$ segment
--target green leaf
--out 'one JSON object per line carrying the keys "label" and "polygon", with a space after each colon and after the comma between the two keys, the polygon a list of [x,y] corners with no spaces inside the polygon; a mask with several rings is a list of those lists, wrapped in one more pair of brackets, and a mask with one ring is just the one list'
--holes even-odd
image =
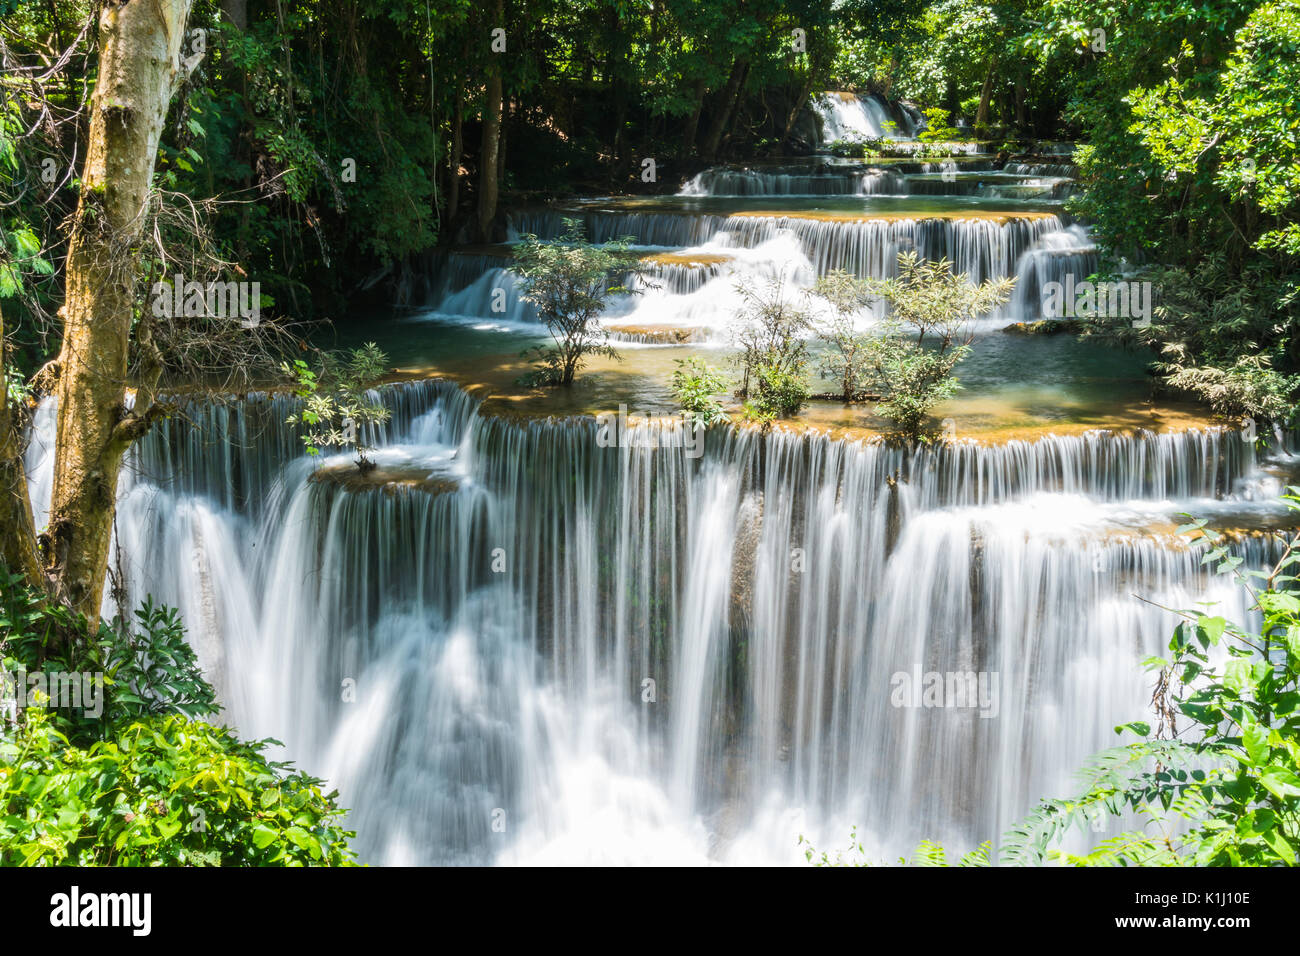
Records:
{"label": "green leaf", "polygon": [[252,835],[254,844],[257,848],[262,849],[274,842],[278,837],[278,831],[264,824],[259,824],[253,831]]}

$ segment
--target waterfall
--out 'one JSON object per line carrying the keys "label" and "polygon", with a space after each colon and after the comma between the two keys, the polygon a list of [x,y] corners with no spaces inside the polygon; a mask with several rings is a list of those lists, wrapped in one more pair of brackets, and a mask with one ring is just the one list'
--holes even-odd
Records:
{"label": "waterfall", "polygon": [[[893,162],[875,165],[815,157],[810,160],[705,169],[685,183],[679,195],[653,201],[586,202],[512,210],[508,231],[511,242],[530,234],[544,241],[560,238],[567,218],[581,221],[586,239],[597,244],[627,238],[641,256],[645,273],[630,280],[640,296],[612,300],[601,317],[616,341],[653,345],[715,341],[741,307],[736,287],[781,278],[803,291],[832,269],[844,269],[862,277],[885,278],[896,274],[898,254],[910,250],[929,259],[947,258],[973,281],[1012,277],[1021,280],[1014,301],[989,320],[997,323],[1038,317],[1041,285],[1066,272],[1087,270],[1096,258],[1083,230],[1056,214],[1072,183],[1064,177],[994,170],[992,159]],[[508,331],[536,329],[537,310],[522,298],[520,280],[509,268],[508,248],[477,247],[446,257],[435,287],[440,290],[427,315],[438,320]],[[963,200],[943,204],[931,196],[1002,200],[994,206]],[[834,102],[869,103],[883,111],[883,100],[851,98]],[[883,305],[864,311],[864,320],[880,319]],[[916,204],[901,201],[914,195],[928,198]]]}
{"label": "waterfall", "polygon": [[783,168],[714,167],[699,173],[686,182],[678,195],[686,197],[752,197],[875,196],[977,196],[988,198],[1059,201],[1069,196],[1074,182],[1069,178],[1057,176],[1034,176],[997,171],[979,175],[989,162],[964,163],[947,171],[941,164],[908,162],[879,166],[828,165],[810,170],[808,166]]}
{"label": "waterfall", "polygon": [[1086,227],[1076,224],[1041,234],[1020,260],[1016,273],[1016,283],[1009,309],[1004,313],[1007,317],[1030,320],[1045,316],[1046,287],[1050,283],[1065,283],[1067,275],[1073,275],[1075,281],[1080,283],[1097,271],[1099,262],[1095,246]]}
{"label": "waterfall", "polygon": [[1014,174],[1038,177],[1073,178],[1077,176],[1077,167],[1072,164],[1043,164],[1039,163],[1029,164],[1012,162],[1004,165],[1002,172]]}
{"label": "waterfall", "polygon": [[[512,221],[515,231],[552,239],[560,233],[564,216],[580,215],[593,242],[633,235],[647,255],[648,273],[632,282],[643,294],[609,304],[604,319],[623,340],[643,340],[645,327],[723,331],[738,310],[737,281],[751,287],[781,276],[794,290],[810,288],[816,277],[843,268],[860,276],[883,278],[896,274],[898,254],[909,249],[931,259],[947,258],[973,281],[1022,275],[1049,274],[1052,262],[1064,269],[1080,268],[1080,259],[1041,254],[1037,260],[1026,254],[1057,241],[1050,237],[1076,236],[1059,217],[1047,213],[965,218],[866,218],[738,213],[730,215],[686,215],[678,213],[537,210],[518,213]],[[436,307],[439,315],[473,320],[527,321],[536,313],[519,298],[513,274],[491,268],[480,278]],[[501,288],[505,313],[493,312],[494,291]],[[1022,314],[1008,311],[996,318],[1000,322]],[[619,332],[619,325],[635,329],[628,337]],[[648,341],[680,341],[656,336]],[[667,247],[670,255],[655,251]]]}
{"label": "waterfall", "polygon": [[[1016,260],[1040,237],[1063,230],[1061,218],[1047,213],[964,218],[948,217],[860,217],[773,215],[758,213],[692,216],[675,213],[589,212],[581,214],[592,242],[603,242],[630,235],[641,245],[697,248],[711,243],[718,247],[754,248],[784,233],[794,236],[820,276],[833,269],[847,269],[861,276],[885,277],[894,274],[898,252],[909,247],[928,259],[950,258],[958,270],[968,273],[973,281],[1014,275]],[[561,218],[574,215],[553,210],[520,214],[514,221],[515,229],[549,239],[560,235]]]}
{"label": "waterfall", "polygon": [[[373,435],[381,481],[352,482],[346,455],[313,463],[283,420],[296,400],[277,395],[222,402],[193,401],[136,447],[121,485],[117,535],[130,594],[178,605],[233,722],[245,735],[285,740],[285,756],[339,788],[363,859],[371,863],[668,862],[799,862],[798,834],[833,848],[856,823],[871,853],[888,860],[927,836],[960,848],[997,835],[1038,797],[1072,792],[1071,771],[1090,753],[1112,743],[1111,726],[1143,715],[1150,689],[1139,662],[1163,648],[1175,619],[1135,595],[1176,608],[1214,599],[1229,618],[1247,619],[1245,594],[1200,567],[1200,549],[1169,533],[1183,511],[1276,517],[1277,503],[1258,499],[1271,468],[1235,430],[1079,435],[988,447],[965,442],[915,450],[782,431],[710,430],[702,458],[690,458],[679,432],[653,422],[634,425],[607,448],[596,420],[510,421],[480,415],[475,401],[447,383],[424,382],[379,389],[394,417]],[[899,706],[899,681],[930,673],[976,675],[977,706]],[[39,410],[31,442],[32,490],[48,495],[49,405]],[[1233,548],[1254,566],[1272,557],[1266,541],[1247,534]]]}
{"label": "waterfall", "polygon": [[827,92],[813,99],[813,108],[821,120],[823,145],[840,140],[851,140],[868,138],[911,139],[916,135],[916,119],[915,114],[902,108],[895,114],[887,100],[875,94],[864,96],[842,92]]}

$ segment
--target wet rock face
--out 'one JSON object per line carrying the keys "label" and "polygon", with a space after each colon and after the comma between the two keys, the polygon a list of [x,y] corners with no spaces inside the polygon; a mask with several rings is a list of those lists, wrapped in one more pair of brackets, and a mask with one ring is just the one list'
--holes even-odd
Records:
{"label": "wet rock face", "polygon": [[1002,332],[1018,335],[1054,335],[1066,333],[1071,334],[1080,334],[1083,330],[1082,320],[1076,319],[1042,319],[1037,321],[1019,322],[1013,323],[1003,328]]}
{"label": "wet rock face", "polygon": [[456,491],[459,487],[459,481],[445,475],[431,474],[428,467],[419,465],[377,465],[364,469],[350,463],[323,467],[314,472],[309,480],[313,482],[331,484],[352,492],[379,489],[391,494],[403,489],[415,490],[434,495],[444,494]]}

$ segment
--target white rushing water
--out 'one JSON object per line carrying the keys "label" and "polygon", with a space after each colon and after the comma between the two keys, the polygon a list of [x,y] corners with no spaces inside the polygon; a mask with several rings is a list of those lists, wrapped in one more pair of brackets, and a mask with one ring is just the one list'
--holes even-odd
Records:
{"label": "white rushing water", "polygon": [[[598,447],[595,421],[512,423],[480,416],[473,400],[444,382],[383,388],[394,419],[376,435],[378,461],[420,480],[375,488],[319,473],[283,422],[293,400],[259,397],[226,405],[195,402],[144,440],[122,485],[117,531],[130,595],[178,605],[234,724],[244,735],[285,740],[288,756],[341,791],[363,860],[374,863],[798,863],[800,833],[833,850],[855,824],[877,860],[908,852],[922,836],[962,849],[997,836],[1039,797],[1073,792],[1072,772],[1089,753],[1114,743],[1113,725],[1144,716],[1149,685],[1139,663],[1165,644],[1175,619],[1139,597],[1176,608],[1216,599],[1225,615],[1247,617],[1242,593],[1201,570],[1198,552],[1160,529],[1182,512],[1228,507],[1262,515],[1277,509],[1250,445],[1234,431],[1124,437],[1099,433],[994,447],[960,444],[915,452],[785,433],[710,432],[700,459],[657,425],[634,426],[623,448]],[[898,706],[899,675],[976,674],[974,706]],[[50,414],[42,408],[31,444],[33,491],[48,495]],[[1265,559],[1264,544],[1250,537],[1236,547],[1253,563]]]}
{"label": "white rushing water", "polygon": [[825,92],[813,98],[812,105],[821,122],[822,144],[829,144],[839,140],[852,140],[868,138],[882,138],[894,140],[912,139],[923,122],[915,112],[899,104],[897,117],[891,110],[889,102],[874,94],[864,96],[845,92]]}
{"label": "white rushing water", "polygon": [[[1096,255],[1084,227],[1068,224],[1055,214],[1001,218],[902,218],[856,219],[755,214],[729,215],[592,211],[580,213],[542,210],[517,213],[512,222],[517,233],[553,238],[560,234],[565,216],[581,218],[592,241],[601,242],[628,235],[636,236],[647,253],[671,250],[676,261],[665,263],[652,260],[639,296],[612,302],[602,319],[608,325],[705,328],[720,341],[741,304],[738,284],[754,289],[780,277],[794,295],[810,288],[818,276],[837,268],[877,279],[896,275],[898,254],[909,250],[929,259],[947,258],[974,282],[1006,277],[1016,277],[1018,293],[1012,304],[979,324],[999,328],[1009,321],[1042,317],[1042,284],[1073,274],[1079,282],[1096,269]],[[516,279],[503,260],[442,298],[434,310],[438,315],[496,327],[524,327],[535,320],[535,312],[521,297]],[[879,318],[883,304],[863,313],[864,323]],[[493,292],[499,288],[504,311],[494,311]]]}

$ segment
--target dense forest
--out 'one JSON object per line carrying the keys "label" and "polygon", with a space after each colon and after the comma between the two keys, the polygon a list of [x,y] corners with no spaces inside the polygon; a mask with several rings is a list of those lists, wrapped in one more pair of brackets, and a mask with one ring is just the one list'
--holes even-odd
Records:
{"label": "dense forest", "polygon": [[[128,865],[728,861],[867,862],[920,845],[913,862],[946,863],[943,844],[964,843],[963,864],[1295,865],[1300,836],[1295,413],[1300,383],[1300,8],[1298,0],[639,0],[0,0],[0,656],[5,674],[107,674],[114,694],[95,719],[30,706],[0,758],[0,864]],[[970,675],[982,710],[927,719],[931,690],[889,676],[945,664]],[[912,767],[920,754],[959,763],[975,797]],[[1129,825],[1173,805],[1179,838]],[[1049,798],[1086,759],[1089,787],[1073,800]],[[126,740],[154,738],[157,757],[141,772]],[[678,422],[626,414],[635,403],[681,409]],[[1140,742],[1106,750],[1116,720]]]}

